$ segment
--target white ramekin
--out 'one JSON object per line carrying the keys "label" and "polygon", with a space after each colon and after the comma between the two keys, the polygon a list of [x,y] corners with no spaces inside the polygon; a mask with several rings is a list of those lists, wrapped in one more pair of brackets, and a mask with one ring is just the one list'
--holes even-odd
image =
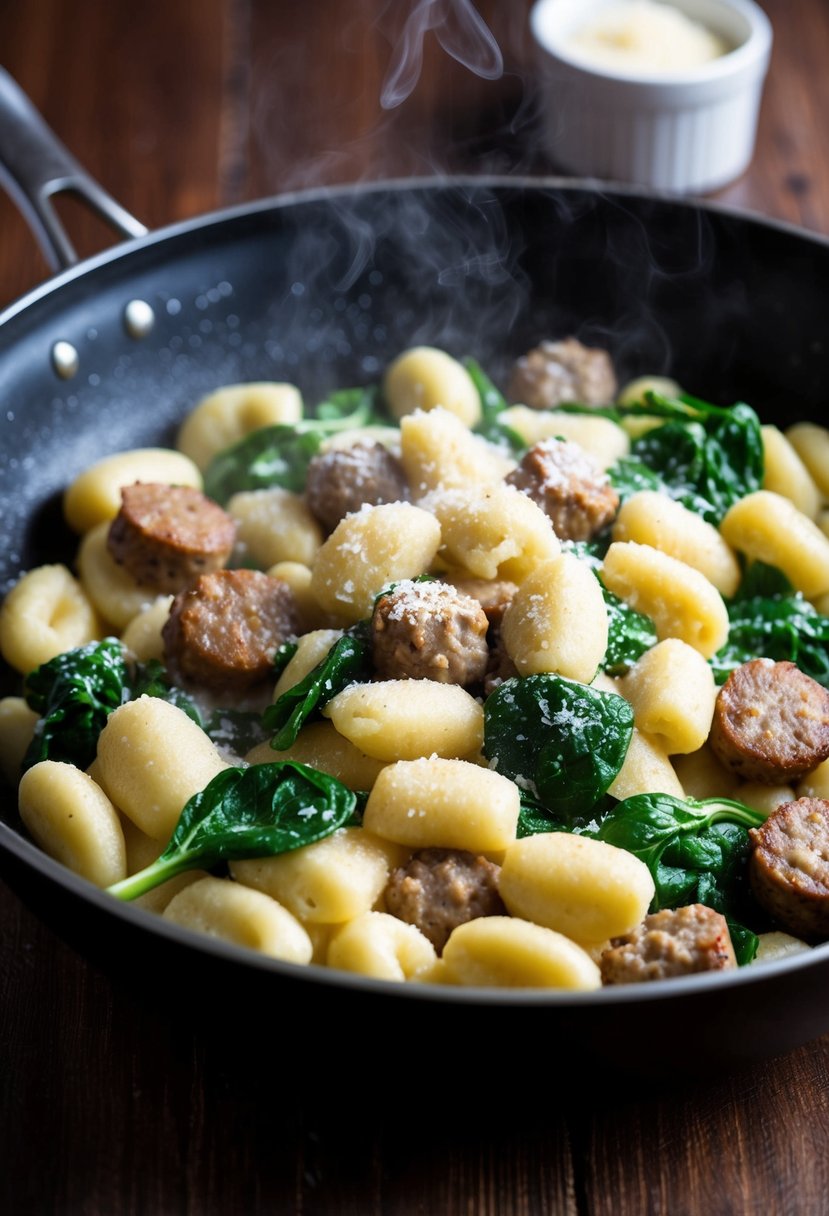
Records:
{"label": "white ramekin", "polygon": [[761,94],[771,52],[772,32],[768,18],[753,0],[670,0],[675,7],[721,36],[734,49],[719,58],[685,71],[644,75],[594,65],[568,45],[571,35],[613,0],[538,0],[531,11],[530,24],[537,45],[542,87],[542,123],[546,149],[558,166],[577,175],[640,185],[662,191],[679,193],[712,191],[735,179],[746,169],[753,153]]}

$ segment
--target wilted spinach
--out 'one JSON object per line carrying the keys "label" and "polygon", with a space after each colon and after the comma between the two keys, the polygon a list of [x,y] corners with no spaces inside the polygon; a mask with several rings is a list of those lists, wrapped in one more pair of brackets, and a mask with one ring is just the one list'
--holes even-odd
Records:
{"label": "wilted spinach", "polygon": [[611,481],[623,497],[639,489],[660,489],[713,524],[719,524],[728,509],[740,498],[761,487],[764,468],[762,435],[759,420],[753,409],[744,403],[720,407],[685,394],[671,399],[649,391],[645,403],[614,407],[613,412],[618,419],[630,416],[658,416],[666,420],[632,442],[630,456],[621,459],[609,471]]}
{"label": "wilted spinach", "polygon": [[757,936],[742,921],[758,917],[745,876],[749,845],[748,829],[761,826],[766,817],[738,802],[726,799],[682,800],[669,794],[637,794],[612,807],[592,836],[633,853],[648,866],[656,887],[651,912],[700,902],[727,916],[737,959],[742,964],[750,962],[757,950]]}
{"label": "wilted spinach", "polygon": [[121,900],[131,900],[180,873],[192,868],[210,868],[220,861],[271,856],[295,849],[326,837],[349,820],[357,804],[356,795],[338,780],[305,765],[288,761],[225,769],[186,803],[170,841],[160,857],[143,870],[107,888]]}
{"label": "wilted spinach", "polygon": [[733,599],[735,603],[756,598],[770,598],[791,596],[795,593],[795,589],[785,574],[775,566],[757,560],[751,562],[744,571],[737,591]]}
{"label": "wilted spinach", "polygon": [[360,622],[347,630],[333,645],[326,656],[301,680],[280,696],[277,701],[266,709],[263,718],[266,730],[275,732],[270,745],[276,750],[283,750],[293,745],[303,724],[330,699],[350,684],[369,679],[371,674],[371,651],[367,622]]}
{"label": "wilted spinach", "polygon": [[243,756],[253,748],[267,739],[270,732],[264,723],[262,714],[254,711],[231,709],[215,709],[203,725],[204,731],[218,748],[232,753],[237,756]]}
{"label": "wilted spinach", "polygon": [[728,605],[729,632],[726,644],[710,661],[717,683],[722,684],[734,669],[753,658],[762,657],[778,661],[787,660],[793,662],[805,673],[823,685],[829,687],[829,617],[820,613],[798,592],[789,596],[757,597],[736,600]]}
{"label": "wilted spinach", "polygon": [[272,662],[272,674],[277,680],[296,653],[298,648],[298,644],[295,640],[281,643],[275,652]]}
{"label": "wilted spinach", "polygon": [[128,671],[123,645],[116,638],[108,638],[63,653],[32,671],[24,680],[24,695],[29,707],[41,715],[34,737],[25,755],[22,766],[24,770],[44,759],[70,762],[85,770],[95,757],[98,737],[110,712],[130,697]]}
{"label": "wilted spinach", "polygon": [[521,838],[532,835],[561,831],[569,831],[567,825],[553,815],[538,799],[534,798],[525,790],[520,791],[520,808],[517,826],[517,838]]}
{"label": "wilted spinach", "polygon": [[167,701],[181,709],[200,726],[204,726],[202,715],[191,697],[169,679],[165,666],[159,660],[151,660],[145,663],[136,664],[125,699],[135,699],[142,695],[154,696]]}
{"label": "wilted spinach", "polygon": [[650,618],[634,609],[602,585],[608,620],[608,645],[600,668],[611,676],[620,676],[626,673],[644,652],[656,644],[657,638],[655,626]]}
{"label": "wilted spinach", "polygon": [[318,406],[318,417],[257,429],[234,445],[217,454],[205,473],[205,493],[223,505],[234,493],[272,487],[281,487],[299,493],[305,488],[308,466],[326,438],[342,430],[365,426],[374,421],[383,421],[376,412],[377,389],[373,388],[351,389],[335,393]]}
{"label": "wilted spinach", "polygon": [[515,781],[521,789],[538,799],[552,814],[569,826],[587,820],[621,768],[633,733],[633,710],[624,699],[552,673],[507,680],[487,698],[484,708],[484,753],[497,771]]}
{"label": "wilted spinach", "polygon": [[516,453],[524,451],[527,445],[520,435],[503,422],[501,416],[510,407],[504,396],[474,359],[466,358],[463,362],[478,392],[481,405],[481,420],[475,428],[476,433],[493,443],[507,445]]}
{"label": "wilted spinach", "polygon": [[113,637],[62,653],[31,673],[24,680],[24,694],[30,707],[42,716],[21,766],[24,770],[45,759],[69,762],[84,769],[95,759],[98,738],[110,712],[126,702],[147,694],[165,700],[181,709],[218,745],[242,755],[268,736],[260,713],[232,710],[215,710],[206,721],[191,697],[170,680],[162,662],[130,663],[120,642]]}
{"label": "wilted spinach", "polygon": [[626,455],[617,461],[607,470],[610,481],[622,501],[641,491],[668,491],[661,476],[638,459]]}

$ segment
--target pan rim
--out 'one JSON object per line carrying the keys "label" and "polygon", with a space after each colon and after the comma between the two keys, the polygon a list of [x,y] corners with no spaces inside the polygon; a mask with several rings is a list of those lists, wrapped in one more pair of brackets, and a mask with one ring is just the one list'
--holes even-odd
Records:
{"label": "pan rim", "polygon": [[702,212],[776,231],[829,249],[829,237],[785,220],[710,199],[676,195],[603,179],[566,177],[558,175],[465,175],[430,175],[314,187],[288,192],[213,210],[148,231],[145,235],[121,241],[47,278],[0,310],[0,329],[65,286],[102,268],[176,239],[267,213],[337,198],[342,200],[389,191],[397,193],[408,191],[467,189],[526,191],[537,195],[548,190],[570,195],[587,194],[674,207],[686,212]]}
{"label": "pan rim", "polygon": [[309,981],[317,985],[379,994],[407,1001],[469,1006],[574,1008],[656,1003],[749,986],[829,963],[829,942],[777,960],[742,967],[725,977],[718,971],[635,984],[611,986],[589,991],[520,988],[460,987],[423,983],[395,983],[312,964],[300,965],[270,957],[206,935],[202,935],[165,920],[162,916],[111,896],[54,860],[0,819],[0,848],[73,896],[132,926],[135,930],[166,939],[168,943],[241,967],[283,978]]}
{"label": "pan rim", "polygon": [[[731,990],[818,968],[829,961],[829,941],[806,952],[741,969],[726,977],[713,973],[579,992],[533,989],[459,988],[428,984],[399,984],[317,966],[300,966],[264,956],[235,945],[193,933],[134,906],[118,901],[53,860],[7,823],[0,821],[0,848],[72,896],[144,932],[160,936],[175,945],[251,970],[323,986],[384,995],[400,1000],[462,1006],[576,1008],[610,1007],[633,1003],[646,1005]],[[709,199],[682,197],[608,181],[557,176],[489,175],[466,174],[398,178],[303,189],[222,208],[176,222],[112,246],[43,281],[0,311],[0,329],[75,281],[104,267],[136,257],[146,250],[210,229],[297,206],[387,192],[450,190],[556,192],[570,196],[586,194],[669,206],[684,211],[719,215],[829,248],[829,238],[784,220],[774,218]]]}

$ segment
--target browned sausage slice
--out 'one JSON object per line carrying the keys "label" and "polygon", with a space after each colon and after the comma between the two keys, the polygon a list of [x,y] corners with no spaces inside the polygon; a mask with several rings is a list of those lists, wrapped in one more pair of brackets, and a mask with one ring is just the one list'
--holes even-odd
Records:
{"label": "browned sausage slice", "polygon": [[314,456],[309,465],[306,483],[306,496],[309,508],[325,529],[332,531],[347,514],[358,511],[363,504],[378,505],[409,500],[409,490],[401,462],[381,444],[360,442],[346,448],[336,449]]}
{"label": "browned sausage slice", "polygon": [[604,349],[586,347],[573,336],[559,341],[545,341],[515,362],[507,392],[509,399],[537,409],[553,408],[563,403],[576,402],[592,405],[608,404],[614,400],[617,388],[615,372],[609,354]]}
{"label": "browned sausage slice", "polygon": [[517,468],[506,477],[506,481],[533,499],[549,517],[558,538],[576,541],[589,539],[612,521],[618,509],[619,497],[606,474],[578,444],[551,438],[538,442],[526,452]]}
{"label": "browned sausage slice", "polygon": [[486,637],[488,628],[487,617],[478,601],[444,582],[403,580],[391,592],[378,599],[372,617],[372,655],[377,675],[384,679],[426,679],[465,686],[483,679],[489,659]]}
{"label": "browned sausage slice", "polygon": [[437,952],[441,952],[453,929],[458,925],[479,917],[507,914],[497,887],[500,867],[484,858],[465,851],[435,848],[422,850],[414,854],[406,865],[393,871],[385,891],[386,908],[393,915],[416,926],[433,944]]}
{"label": "browned sausage slice", "polygon": [[660,911],[649,915],[631,933],[612,941],[611,947],[602,953],[600,967],[603,984],[610,985],[650,981],[695,973],[736,967],[736,960],[726,920],[721,914],[702,904],[694,904],[677,909]]}
{"label": "browned sausage slice", "polygon": [[218,571],[200,577],[193,587],[178,593],[162,632],[167,663],[174,675],[186,682],[229,689],[245,689],[270,675],[275,650],[296,630],[296,608],[293,593],[286,583],[258,571],[240,569]]}
{"label": "browned sausage slice", "polygon": [[122,505],[108,532],[108,548],[115,561],[124,566],[137,582],[167,594],[180,591],[200,575],[223,567],[231,554],[235,540],[236,527],[233,518],[195,488],[154,483],[136,483],[122,488]]}
{"label": "browned sausage slice", "polygon": [[829,939],[829,800],[805,797],[778,807],[761,827],[749,832],[753,848],[749,863],[750,880],[757,899],[777,923],[794,935],[809,941]]}
{"label": "browned sausage slice", "polygon": [[829,691],[788,661],[774,662],[768,659],[754,659],[736,668],[718,694],[710,737],[711,746],[722,763],[746,780],[772,784],[785,784],[798,779],[829,757]]}

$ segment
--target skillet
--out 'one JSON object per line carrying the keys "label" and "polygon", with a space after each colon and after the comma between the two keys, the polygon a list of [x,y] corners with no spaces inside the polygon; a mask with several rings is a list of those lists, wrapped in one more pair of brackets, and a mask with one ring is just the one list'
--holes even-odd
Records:
{"label": "skillet", "polygon": [[[498,380],[514,357],[545,337],[569,334],[610,349],[622,380],[641,372],[669,373],[696,394],[722,404],[745,398],[766,421],[824,420],[829,354],[825,339],[829,285],[829,241],[709,205],[553,178],[466,178],[415,180],[286,195],[181,223],[151,234],[96,186],[49,132],[11,80],[0,72],[0,160],[59,274],[0,314],[0,594],[29,566],[70,557],[74,543],[61,520],[59,493],[81,469],[109,452],[172,440],[177,422],[202,394],[224,383],[264,379],[295,381],[310,402],[328,389],[376,380],[387,360],[407,346],[425,342],[475,357]],[[25,838],[10,791],[0,791],[0,873],[26,903],[85,955],[119,978],[153,975],[177,1008],[209,1010],[216,994],[232,986],[250,1032],[279,1012],[304,1021],[322,1008],[337,1021],[432,1047],[477,1032],[554,1038],[601,1065],[665,1073],[735,1064],[791,1048],[829,1029],[829,948],[729,975],[700,976],[589,994],[459,990],[395,985],[270,960],[188,933],[99,892],[42,854]],[[67,186],[79,192],[132,240],[80,264],[51,212],[47,196]],[[683,1064],[671,1044],[692,1035],[695,1050]]]}

